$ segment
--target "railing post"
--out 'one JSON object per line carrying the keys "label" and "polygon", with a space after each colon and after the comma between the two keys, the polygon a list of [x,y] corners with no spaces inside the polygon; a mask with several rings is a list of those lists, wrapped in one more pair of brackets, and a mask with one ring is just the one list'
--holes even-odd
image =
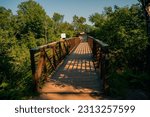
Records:
{"label": "railing post", "polygon": [[68,55],[70,52],[70,45],[68,40],[67,42],[67,47]]}
{"label": "railing post", "polygon": [[30,55],[31,67],[33,79],[33,90],[37,90],[37,84],[35,78],[36,80],[35,76],[36,78],[36,73],[35,75],[36,71],[35,64],[34,51],[33,49],[30,49]]}
{"label": "railing post", "polygon": [[66,39],[64,42],[64,46],[66,51],[66,55],[70,54],[69,53],[69,45],[66,43],[68,43]]}
{"label": "railing post", "polygon": [[97,50],[96,45],[96,43],[93,39],[93,46],[92,51],[94,60],[95,60],[96,54],[96,48]]}
{"label": "railing post", "polygon": [[44,48],[43,50],[43,54],[44,52],[43,57],[44,61],[43,59],[44,63],[43,61],[44,69],[45,77],[44,75],[45,78],[43,79],[48,80],[47,68],[46,63],[46,53]]}
{"label": "railing post", "polygon": [[[66,50],[66,55],[70,54],[69,53],[69,48],[68,41],[64,41],[66,42],[64,43]],[[66,43],[66,46],[65,44]]]}
{"label": "railing post", "polygon": [[62,51],[61,46],[61,42],[58,42],[59,50],[59,61],[61,61],[62,57],[62,52],[61,54]]}
{"label": "railing post", "polygon": [[101,61],[101,76],[103,87],[104,93],[105,91],[106,80],[105,75],[105,68],[106,70],[105,65],[105,61],[106,57],[105,59],[105,53],[102,52],[102,54],[101,58],[102,56]]}
{"label": "railing post", "polygon": [[56,64],[55,51],[55,46],[52,47],[53,51],[53,64],[56,69]]}

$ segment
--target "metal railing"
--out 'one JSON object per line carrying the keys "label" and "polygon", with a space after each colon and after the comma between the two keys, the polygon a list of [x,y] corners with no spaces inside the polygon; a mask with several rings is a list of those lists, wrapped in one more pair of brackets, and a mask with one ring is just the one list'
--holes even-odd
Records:
{"label": "metal railing", "polygon": [[35,48],[30,49],[30,55],[31,65],[32,73],[34,81],[34,83],[36,90],[38,90],[40,82],[48,80],[48,77],[55,71],[57,67],[65,57],[67,55],[73,51],[78,45],[80,43],[80,39],[77,37],[73,37],[75,38],[71,38],[55,42],[51,43]]}
{"label": "metal railing", "polygon": [[106,69],[107,65],[106,64],[107,60],[106,58],[108,57],[106,57],[108,54],[108,44],[106,44],[103,42],[90,36],[88,36],[88,43],[92,51],[93,58],[95,67],[98,72],[98,74],[100,78],[102,81],[103,88],[104,92],[105,92],[107,84],[106,79]]}

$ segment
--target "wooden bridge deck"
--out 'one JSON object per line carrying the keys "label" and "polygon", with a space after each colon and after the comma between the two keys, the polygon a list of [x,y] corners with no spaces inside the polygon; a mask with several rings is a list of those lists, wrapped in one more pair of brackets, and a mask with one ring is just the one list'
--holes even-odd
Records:
{"label": "wooden bridge deck", "polygon": [[84,43],[80,43],[76,49],[70,55],[66,57],[62,64],[57,68],[55,72],[50,79],[50,81],[45,83],[43,87],[40,90],[41,95],[37,98],[40,99],[58,99],[62,100],[69,99],[73,100],[74,99],[101,99],[100,92],[102,86],[101,83],[100,79],[99,79],[95,69],[94,66],[92,59],[91,52],[90,48],[87,42],[82,42]]}

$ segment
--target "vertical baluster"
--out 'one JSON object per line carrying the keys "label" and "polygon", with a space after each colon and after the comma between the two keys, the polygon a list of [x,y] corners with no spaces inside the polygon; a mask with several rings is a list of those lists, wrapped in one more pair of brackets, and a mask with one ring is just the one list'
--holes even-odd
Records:
{"label": "vertical baluster", "polygon": [[58,58],[60,63],[61,59],[62,59],[62,53],[61,42],[59,40],[58,45],[58,49],[59,53],[58,51],[59,57],[60,58]]}
{"label": "vertical baluster", "polygon": [[102,57],[101,62],[102,60],[101,65],[101,75],[103,83],[103,89],[105,93],[106,91],[106,55],[108,52],[108,48],[103,48],[102,53]]}
{"label": "vertical baluster", "polygon": [[44,70],[43,68],[44,76],[44,80],[48,80],[47,65],[46,56],[46,52],[44,48],[43,49],[43,54],[44,52],[43,57],[43,64],[44,68],[43,66]]}
{"label": "vertical baluster", "polygon": [[56,69],[56,59],[55,54],[56,56],[55,51],[55,46],[52,47],[53,53],[52,57],[53,55],[53,64]]}
{"label": "vertical baluster", "polygon": [[69,50],[68,41],[66,39],[64,42],[64,45],[66,53],[65,55],[68,55],[69,54]]}
{"label": "vertical baluster", "polygon": [[93,41],[93,46],[92,51],[94,60],[95,60],[96,52],[96,44],[94,40]]}
{"label": "vertical baluster", "polygon": [[35,59],[34,54],[35,54],[33,49],[30,49],[30,55],[31,67],[33,79],[33,90],[37,90],[37,84],[35,78],[36,80],[35,70],[36,72],[35,63]]}
{"label": "vertical baluster", "polygon": [[39,81],[42,75],[43,68],[44,62],[44,52],[43,47],[40,51],[40,58],[38,62],[37,68],[35,74],[35,76],[36,80],[35,78],[37,89],[38,91],[39,88],[39,84],[40,82]]}

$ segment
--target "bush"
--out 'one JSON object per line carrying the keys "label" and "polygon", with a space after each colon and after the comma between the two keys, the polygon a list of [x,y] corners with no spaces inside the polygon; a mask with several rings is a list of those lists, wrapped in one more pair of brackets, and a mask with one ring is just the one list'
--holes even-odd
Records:
{"label": "bush", "polygon": [[[131,98],[129,94],[131,93],[129,92],[132,92],[134,96],[135,95],[133,99],[136,98],[136,94],[134,94],[134,91],[140,92],[144,93],[145,96],[150,99],[150,81],[149,76],[150,78],[149,74],[145,73],[146,72],[141,73],[132,71],[132,70],[127,69],[121,72],[119,70],[118,72],[114,72],[108,77],[109,89],[109,94],[110,96],[115,98],[116,99],[125,99],[129,98],[129,99]],[[138,97],[138,99],[142,98],[143,97]]]}
{"label": "bush", "polygon": [[[0,99],[23,99],[28,98],[32,95],[34,95],[33,88],[32,74],[30,68],[30,59],[29,50],[26,46],[25,44],[22,44],[18,42],[19,41],[14,38],[8,38],[10,39],[5,39],[5,43],[3,42],[2,44],[2,38],[1,40],[0,53]],[[11,40],[13,41],[10,41]]]}

